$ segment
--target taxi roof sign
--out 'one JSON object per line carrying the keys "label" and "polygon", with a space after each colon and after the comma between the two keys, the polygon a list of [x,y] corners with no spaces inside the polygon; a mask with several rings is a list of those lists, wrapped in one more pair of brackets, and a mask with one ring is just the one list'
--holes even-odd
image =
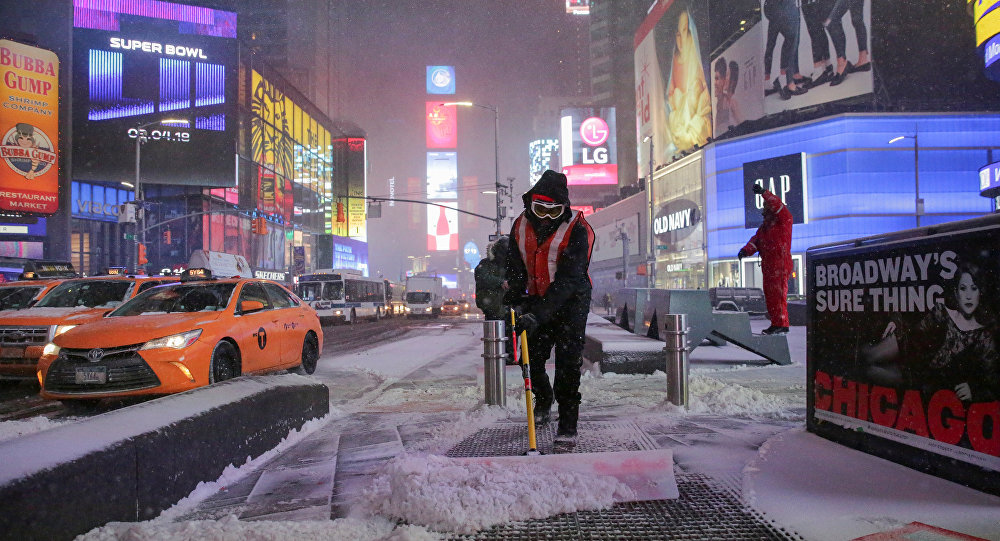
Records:
{"label": "taxi roof sign", "polygon": [[25,262],[22,275],[24,279],[57,278],[72,278],[78,276],[73,266],[70,262],[60,261],[51,261],[41,260],[39,261],[31,261]]}
{"label": "taxi roof sign", "polygon": [[213,275],[210,269],[204,268],[190,268],[182,272],[180,278],[181,282],[208,280],[213,279]]}
{"label": "taxi roof sign", "polygon": [[123,276],[127,275],[127,267],[107,267],[105,274],[109,276]]}

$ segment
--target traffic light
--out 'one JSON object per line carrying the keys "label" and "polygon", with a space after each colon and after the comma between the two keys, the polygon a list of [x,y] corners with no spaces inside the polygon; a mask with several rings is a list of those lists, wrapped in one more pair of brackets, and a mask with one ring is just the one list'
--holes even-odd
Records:
{"label": "traffic light", "polygon": [[163,234],[163,240],[165,245],[171,245],[172,243],[172,234],[170,230],[166,229]]}
{"label": "traffic light", "polygon": [[137,244],[137,265],[144,265],[148,263],[146,252],[146,248],[144,244]]}
{"label": "traffic light", "polygon": [[266,221],[263,217],[252,219],[251,226],[252,231],[254,234],[263,235],[267,234],[268,232]]}
{"label": "traffic light", "polygon": [[345,212],[343,203],[339,202],[337,204],[337,212],[336,221],[341,223],[346,222]]}

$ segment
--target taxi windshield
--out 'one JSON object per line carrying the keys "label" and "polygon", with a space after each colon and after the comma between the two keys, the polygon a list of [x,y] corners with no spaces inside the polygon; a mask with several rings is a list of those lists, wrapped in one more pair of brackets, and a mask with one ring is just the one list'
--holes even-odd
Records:
{"label": "taxi windshield", "polygon": [[10,287],[0,288],[0,310],[14,310],[24,308],[30,305],[35,296],[41,291],[42,287],[38,286],[12,286]]}
{"label": "taxi windshield", "polygon": [[177,313],[207,312],[220,311],[226,308],[236,284],[230,283],[207,283],[184,284],[154,288],[137,296],[110,313],[107,317],[112,317]]}
{"label": "taxi windshield", "polygon": [[88,280],[67,281],[57,286],[39,302],[34,306],[39,307],[114,307],[122,302],[134,282],[130,280]]}

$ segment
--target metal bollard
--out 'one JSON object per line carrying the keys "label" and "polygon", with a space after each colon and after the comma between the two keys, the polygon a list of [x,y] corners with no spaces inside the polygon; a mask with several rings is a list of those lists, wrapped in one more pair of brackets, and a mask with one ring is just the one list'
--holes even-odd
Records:
{"label": "metal bollard", "polygon": [[667,386],[667,400],[676,405],[688,408],[688,379],[689,371],[688,330],[686,314],[666,314],[664,318],[664,329],[666,345],[664,349],[666,360]]}
{"label": "metal bollard", "polygon": [[506,376],[505,372],[506,364],[505,346],[506,342],[504,320],[489,320],[484,322],[483,332],[484,352],[484,376],[485,404],[492,405],[506,406]]}

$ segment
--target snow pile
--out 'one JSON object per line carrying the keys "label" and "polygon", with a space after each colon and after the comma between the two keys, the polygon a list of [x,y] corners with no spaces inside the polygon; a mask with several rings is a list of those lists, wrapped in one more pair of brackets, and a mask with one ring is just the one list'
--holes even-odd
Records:
{"label": "snow pile", "polygon": [[[481,405],[478,409],[468,412],[457,413],[452,421],[434,426],[431,430],[429,438],[413,443],[410,449],[421,452],[443,454],[460,442],[470,436],[500,420],[507,419],[512,413],[502,407]],[[522,398],[521,413],[525,412]]]}
{"label": "snow pile", "polygon": [[613,477],[552,470],[533,463],[528,458],[522,462],[498,464],[485,459],[478,461],[457,460],[435,455],[406,455],[398,457],[387,463],[373,481],[373,486],[364,493],[361,510],[397,518],[438,531],[469,534],[496,524],[543,518],[563,513],[609,508],[616,498],[633,498],[632,490]]}
{"label": "snow pile", "polygon": [[800,403],[792,403],[784,398],[739,385],[725,383],[716,379],[703,376],[692,376],[689,381],[689,412],[696,414],[709,414],[733,416],[767,417],[790,420],[803,418],[803,414],[790,412],[788,408],[805,407],[804,396]]}
{"label": "snow pile", "polygon": [[49,429],[73,421],[54,421],[46,417],[39,416],[23,420],[17,420],[0,422],[0,441],[12,439]]}
{"label": "snow pile", "polygon": [[77,537],[75,541],[116,541],[122,539],[156,539],[160,541],[188,541],[194,539],[206,541],[241,541],[249,539],[263,541],[275,540],[322,541],[334,539],[358,541],[434,541],[442,538],[418,526],[401,526],[397,528],[394,522],[378,518],[366,520],[343,518],[331,521],[240,521],[234,514],[217,521],[203,520],[174,523],[141,522],[137,523],[113,522]]}

